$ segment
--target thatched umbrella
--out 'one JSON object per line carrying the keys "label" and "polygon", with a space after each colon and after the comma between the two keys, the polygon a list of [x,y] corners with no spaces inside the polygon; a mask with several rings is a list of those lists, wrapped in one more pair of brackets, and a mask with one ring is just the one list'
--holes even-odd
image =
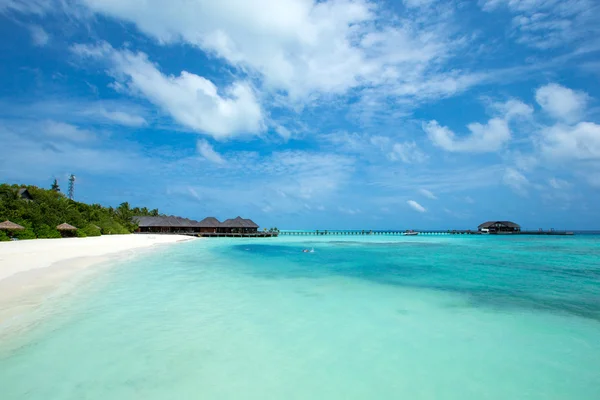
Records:
{"label": "thatched umbrella", "polygon": [[57,226],[56,229],[60,232],[62,237],[71,237],[76,236],[77,228],[69,224],[65,223],[64,223]]}
{"label": "thatched umbrella", "polygon": [[0,230],[23,230],[26,229],[22,226],[7,220],[1,223],[0,224]]}
{"label": "thatched umbrella", "polygon": [[75,231],[78,229],[70,224],[64,223],[59,225],[55,228],[59,231]]}

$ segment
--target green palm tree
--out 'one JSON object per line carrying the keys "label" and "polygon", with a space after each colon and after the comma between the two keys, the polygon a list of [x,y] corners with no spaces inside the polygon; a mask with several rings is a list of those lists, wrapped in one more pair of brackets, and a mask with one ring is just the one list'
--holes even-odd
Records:
{"label": "green palm tree", "polygon": [[60,192],[60,188],[57,179],[54,179],[54,181],[51,186],[51,190],[55,191],[56,192]]}

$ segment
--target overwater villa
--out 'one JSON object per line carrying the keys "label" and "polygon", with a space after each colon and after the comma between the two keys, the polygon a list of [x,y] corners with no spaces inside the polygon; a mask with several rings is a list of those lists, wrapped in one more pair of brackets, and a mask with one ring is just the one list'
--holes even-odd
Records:
{"label": "overwater villa", "polygon": [[221,225],[220,221],[214,217],[207,217],[198,223],[199,232],[206,233],[217,233],[218,229]]}
{"label": "overwater villa", "polygon": [[277,236],[272,232],[258,232],[259,226],[250,219],[246,219],[239,217],[232,219],[228,219],[222,222],[213,217],[208,217],[200,221],[174,216],[163,216],[153,217],[139,216],[141,217],[133,217],[138,226],[136,233],[184,234],[197,236],[212,237],[227,236],[225,237],[240,236],[250,237],[259,236]]}
{"label": "overwater villa", "polygon": [[198,231],[198,221],[196,221],[185,218],[173,216],[158,216],[156,217],[148,216],[142,217],[134,217],[134,222],[136,222],[138,226],[137,233],[171,233],[175,234],[184,233],[193,233]]}
{"label": "overwater villa", "polygon": [[221,223],[218,228],[218,232],[223,233],[257,233],[258,229],[258,225],[249,219],[244,219],[238,216],[234,219],[228,219]]}
{"label": "overwater villa", "polygon": [[521,231],[521,227],[517,224],[513,222],[509,221],[488,221],[483,223],[478,226],[478,231],[482,233],[517,233]]}

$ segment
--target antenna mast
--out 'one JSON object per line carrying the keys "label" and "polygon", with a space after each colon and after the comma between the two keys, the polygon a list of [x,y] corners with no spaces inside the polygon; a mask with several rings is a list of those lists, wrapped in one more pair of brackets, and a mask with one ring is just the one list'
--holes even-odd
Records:
{"label": "antenna mast", "polygon": [[69,178],[68,193],[68,195],[69,199],[73,200],[74,198],[74,191],[75,175],[71,174]]}

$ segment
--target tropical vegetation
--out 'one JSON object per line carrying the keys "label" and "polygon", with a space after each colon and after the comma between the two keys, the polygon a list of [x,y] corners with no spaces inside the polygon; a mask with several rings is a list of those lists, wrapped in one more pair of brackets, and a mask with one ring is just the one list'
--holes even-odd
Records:
{"label": "tropical vegetation", "polygon": [[[80,237],[105,235],[110,234],[125,234],[133,232],[138,227],[132,217],[137,216],[159,216],[158,209],[132,207],[126,202],[122,203],[116,208],[78,202],[70,199],[61,193],[56,180],[49,190],[31,186],[0,184],[0,222],[8,220],[23,226],[24,230],[6,232],[0,230],[0,240],[10,240],[9,236],[19,239],[50,238],[58,238],[62,235],[56,228],[59,224],[67,223],[79,229],[74,233]],[[31,198],[24,198],[18,191],[25,187]]]}

